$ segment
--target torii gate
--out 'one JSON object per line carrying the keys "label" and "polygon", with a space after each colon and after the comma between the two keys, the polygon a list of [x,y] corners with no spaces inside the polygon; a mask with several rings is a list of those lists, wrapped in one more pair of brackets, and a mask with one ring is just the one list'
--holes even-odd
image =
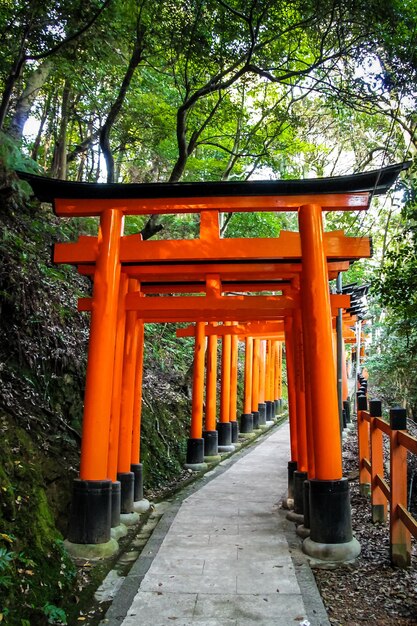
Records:
{"label": "torii gate", "polygon": [[[257,277],[255,282],[245,281],[246,273],[246,262],[232,268],[228,265],[216,264],[216,275],[207,272],[213,271],[213,264],[204,266],[204,270],[198,268],[198,276],[206,278],[206,282],[195,283],[186,281],[195,280],[195,272],[185,268],[178,270],[177,266],[171,268],[146,266],[148,279],[151,270],[154,283],[142,283],[133,289],[139,297],[145,293],[176,292],[192,293],[200,291],[211,294],[215,285],[218,292],[222,291],[218,283],[224,272],[229,279],[228,287],[241,287],[247,291],[257,291],[280,287],[283,292],[289,291],[291,282],[300,282],[296,279],[301,268],[298,258],[296,263],[274,266],[262,265],[253,270],[252,281]],[[217,434],[221,451],[234,449],[232,445],[237,439],[237,422],[228,417],[223,419],[225,400],[229,394],[229,382],[222,376],[222,396],[220,421],[217,426],[218,434],[215,429],[204,432],[202,438],[201,425],[197,426],[196,414],[202,416],[203,376],[199,371],[203,366],[198,367],[202,357],[202,347],[200,339],[195,345],[195,371],[193,387],[193,398],[191,435],[187,445],[187,468],[202,469],[205,456],[215,457],[217,453]],[[125,441],[124,445],[120,447],[119,459],[117,477],[121,484],[122,513],[131,512],[134,501],[133,496],[133,471],[135,474],[135,484],[142,479],[136,475],[141,473],[140,460],[132,455],[132,464],[131,469],[124,450],[130,450],[130,441]],[[182,321],[186,319],[195,319],[196,315],[194,311],[190,315],[190,308],[186,309],[183,304],[187,299],[174,303],[172,298],[165,298],[164,307],[164,318],[160,319],[160,306],[158,311],[147,310],[147,321],[166,321],[167,310],[174,304],[178,305],[173,308],[171,321]],[[239,304],[240,310],[234,315],[246,319],[254,315],[253,298],[235,298],[234,303]],[[74,262],[74,244],[57,244],[55,258],[64,261]],[[369,242],[350,238],[349,245],[363,256],[369,256]],[[266,423],[265,408],[270,408],[271,401],[264,402],[259,398],[259,411],[254,411],[253,417],[261,425]],[[347,268],[347,261],[332,261],[328,263],[329,278],[335,277],[337,272]],[[334,233],[332,254],[346,254],[346,245],[335,249],[335,242],[340,242],[344,239],[342,233]],[[123,266],[123,274],[141,278],[141,267],[136,265]],[[343,296],[331,296],[335,308],[334,313],[342,306],[347,307],[350,300]],[[268,298],[261,296],[256,299],[258,317],[260,311],[267,310],[271,303]],[[81,310],[91,310],[92,298],[80,299],[79,306]],[[271,314],[281,318],[290,312],[275,305]],[[91,275],[95,272],[93,265],[78,266],[80,272]],[[285,275],[292,276],[292,280],[265,280],[271,273],[271,268],[273,272],[272,277]],[[230,311],[222,311],[219,301],[215,301],[214,306],[218,319]],[[110,439],[109,458],[114,459],[112,452],[116,445],[111,441],[114,437]],[[177,271],[182,271],[186,279],[178,284]],[[200,298],[191,302],[205,307],[206,303]],[[152,298],[150,303],[162,304],[162,300]],[[223,299],[226,309],[233,301]],[[120,427],[126,439],[126,427],[122,428],[124,419]],[[297,233],[291,233],[292,242],[294,243]],[[109,474],[116,481],[115,470]],[[230,278],[238,278],[244,282],[240,283]],[[354,258],[355,252],[350,252],[350,259]],[[113,403],[121,401],[118,395]],[[81,254],[76,256],[76,260],[83,258]],[[115,467],[115,463],[109,460],[109,464]],[[86,242],[91,246],[91,237]],[[117,488],[117,484],[113,482],[113,489]],[[144,316],[143,306],[140,317]],[[133,431],[138,435],[136,426]],[[289,252],[280,252],[284,256]],[[117,507],[117,500],[112,499]],[[205,312],[202,319],[208,316]],[[113,515],[113,521],[118,519]],[[117,414],[117,407],[113,410]],[[174,274],[169,273],[174,269]],[[301,468],[306,464],[301,463]],[[142,297],[141,303],[145,303]],[[135,421],[137,417],[135,409]],[[277,302],[281,299],[276,297]],[[130,387],[134,386],[132,381]]]}
{"label": "torii gate", "polygon": [[[124,299],[125,310],[139,310],[141,318],[166,321],[180,317],[185,321],[203,321],[251,319],[272,319],[285,316],[285,310],[302,310],[302,329],[306,362],[315,365],[308,370],[311,377],[310,394],[311,421],[313,425],[314,473],[310,478],[310,509],[311,535],[304,543],[305,552],[313,556],[341,559],[352,558],[358,553],[358,545],[352,537],[347,480],[342,478],[341,449],[336,386],[330,385],[323,389],[322,379],[335,380],[327,267],[327,259],[332,258],[332,248],[328,243],[338,241],[336,258],[345,239],[323,232],[322,210],[359,210],[368,208],[373,193],[386,193],[406,163],[361,175],[313,180],[234,183],[197,183],[150,185],[94,185],[62,182],[26,175],[40,201],[53,201],[56,214],[61,217],[100,216],[99,237],[90,239],[83,238],[70,249],[74,252],[72,259],[56,259],[63,262],[95,264],[94,283],[83,426],[80,478],[76,480],[78,499],[73,503],[76,514],[72,519],[71,535],[74,542],[100,544],[110,541],[111,511],[111,483],[107,475],[107,456],[120,275],[123,264],[201,264],[209,260],[212,268],[216,263],[242,261],[283,262],[279,252],[280,239],[244,240],[220,239],[218,235],[218,212],[277,211],[298,211],[300,234],[297,241],[288,241],[287,253],[291,249],[296,258],[302,258],[302,275],[299,302],[294,297],[252,296],[252,309],[243,297],[225,297],[221,295],[221,280],[216,271],[207,280],[207,294],[204,298],[189,296],[181,297],[167,309],[163,298],[144,298],[129,292]],[[182,213],[201,213],[202,235],[199,240],[141,242],[139,237],[122,237],[124,215],[137,214]],[[349,245],[347,241],[345,256],[349,259]]]}
{"label": "torii gate", "polygon": [[[238,431],[236,410],[237,372],[233,375],[237,361],[237,343],[239,339],[245,339],[247,348],[249,342],[255,335],[259,339],[284,339],[282,322],[250,323],[224,324],[220,326],[211,324],[204,325],[204,336],[208,338],[207,385],[206,404],[206,427],[202,434],[204,441],[204,456],[187,459],[191,463],[198,463],[217,455],[218,451],[227,451],[228,446],[232,450],[237,440]],[[242,431],[247,435],[253,431],[253,416],[251,412],[252,398],[251,390],[252,366],[252,349],[250,358],[246,348],[244,387],[245,385],[245,395],[244,406],[248,407],[246,424]],[[220,416],[216,434],[215,410],[216,402],[216,358],[217,338],[223,339]],[[202,402],[195,401],[193,396],[191,423],[191,431],[202,432]],[[194,370],[194,379],[201,382],[195,386],[196,396],[202,398],[204,374],[204,361],[195,359]],[[195,325],[176,330],[177,337],[193,336],[197,345],[203,339],[203,330],[200,334],[199,322]],[[272,401],[264,401],[262,419],[257,420],[256,427],[264,425],[272,413]],[[256,402],[256,411],[261,410],[261,403]],[[268,394],[269,394],[271,381],[268,381]],[[231,372],[229,376],[224,376],[227,371]],[[219,447],[216,446],[217,434]],[[267,369],[267,363],[262,364]],[[266,411],[267,405],[270,410]]]}
{"label": "torii gate", "polygon": [[[204,264],[203,270],[197,265],[198,276],[206,280],[199,283],[187,282],[195,279],[196,268],[183,269],[186,280],[177,283],[178,266],[145,266],[148,272],[152,271],[153,283],[140,283],[135,293],[129,293],[126,298],[126,309],[136,310],[139,305],[141,320],[150,322],[167,321],[176,322],[198,320],[202,322],[214,319],[245,320],[257,318],[282,319],[300,307],[298,291],[288,287],[301,270],[300,258],[295,256],[299,250],[299,234],[283,232],[277,240],[287,242],[287,246],[283,246],[280,255],[283,259],[291,256],[293,263],[268,267],[264,262],[261,267],[252,268],[252,282],[245,280],[247,263],[242,260],[240,264],[232,268],[226,264],[217,263],[217,251],[215,247],[211,264]],[[202,466],[205,454],[201,426],[193,428],[196,423],[195,414],[199,413],[202,420],[202,402],[196,400],[203,395],[203,375],[197,374],[201,385],[194,384],[196,402],[193,406],[192,434],[188,441],[187,466],[197,468]],[[349,260],[370,255],[369,240],[349,238],[348,242],[341,232],[336,232],[327,240],[329,257],[348,255]],[[57,244],[55,260],[62,262],[75,262],[84,259],[89,263],[91,259],[82,247],[91,246],[93,238],[82,238],[78,244]],[[222,278],[224,272],[229,277],[228,288],[242,287],[247,292],[281,288],[288,293],[289,297],[277,296],[221,296],[224,289]],[[223,419],[224,400],[218,427],[221,450],[232,449],[231,444],[237,440],[237,424],[236,420]],[[194,296],[178,298],[166,297],[143,299],[143,293],[172,293],[177,291],[186,293],[202,292],[207,295],[203,298]],[[343,269],[347,269],[348,261],[330,261],[328,265],[330,279]],[[349,298],[341,295],[331,295],[335,313],[341,307],[349,306]],[[141,279],[141,268],[135,258],[134,265],[122,266],[124,272]],[[80,309],[91,310],[92,302],[90,298],[80,300]],[[78,268],[82,273],[93,274],[95,266],[87,265]],[[222,385],[222,399],[229,394],[229,380]],[[211,444],[215,447],[215,432],[204,433],[204,438],[211,438]],[[196,366],[202,360],[197,358],[197,353],[203,349],[199,340],[196,344]],[[265,425],[265,417],[259,406],[259,422]],[[292,281],[275,278],[281,275],[293,276]],[[242,245],[253,245],[253,240],[243,240]],[[121,475],[122,485],[122,499],[125,484]],[[263,413],[266,408],[262,398]],[[288,251],[288,239],[291,245]],[[214,267],[217,273],[212,274]],[[80,250],[74,250],[77,245]]]}

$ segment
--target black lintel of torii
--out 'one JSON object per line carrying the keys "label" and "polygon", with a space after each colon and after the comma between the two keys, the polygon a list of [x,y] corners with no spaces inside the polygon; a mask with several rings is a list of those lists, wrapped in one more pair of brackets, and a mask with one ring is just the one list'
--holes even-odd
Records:
{"label": "black lintel of torii", "polygon": [[372,195],[385,194],[395,182],[400,172],[409,168],[411,162],[407,161],[368,172],[343,176],[300,179],[252,181],[243,181],[156,183],[112,183],[114,184],[78,182],[59,180],[19,171],[17,175],[30,184],[35,195],[40,201],[52,203],[55,199],[120,199],[175,198],[261,196],[293,196],[310,194],[319,195],[367,192]]}

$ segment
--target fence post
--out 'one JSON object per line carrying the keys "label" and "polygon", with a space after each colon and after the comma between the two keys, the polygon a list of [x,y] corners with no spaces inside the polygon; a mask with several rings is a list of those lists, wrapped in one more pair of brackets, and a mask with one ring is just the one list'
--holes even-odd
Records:
{"label": "fence post", "polygon": [[390,410],[390,425],[391,429],[390,442],[390,491],[391,495],[390,508],[390,547],[391,561],[394,566],[403,568],[409,566],[411,562],[411,540],[410,533],[399,518],[398,505],[402,505],[407,509],[407,449],[402,446],[398,443],[398,430],[406,430],[406,410],[400,407],[396,407]]}
{"label": "fence post", "polygon": [[384,477],[383,449],[383,433],[375,424],[375,417],[381,417],[382,413],[381,401],[372,399],[369,403],[369,408],[371,420],[370,429],[371,451],[371,493],[372,519],[373,523],[382,523],[386,521],[387,515],[387,500],[381,489],[376,482],[376,477],[379,473],[380,477]]}
{"label": "fence post", "polygon": [[367,410],[367,397],[364,395],[358,394],[357,399],[357,415],[358,437],[359,465],[359,486],[361,495],[369,495],[371,487],[371,478],[368,470],[364,465],[363,460],[369,456],[369,427],[368,422],[364,420],[362,412]]}

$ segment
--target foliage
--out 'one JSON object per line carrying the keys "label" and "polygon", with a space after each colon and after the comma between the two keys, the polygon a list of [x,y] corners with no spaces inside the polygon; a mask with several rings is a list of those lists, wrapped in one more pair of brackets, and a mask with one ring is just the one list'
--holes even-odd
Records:
{"label": "foliage", "polygon": [[408,189],[408,196],[402,212],[402,237],[393,239],[387,252],[380,276],[374,280],[374,290],[394,318],[402,320],[417,320],[417,195],[417,187],[414,181],[411,181],[411,185]]}
{"label": "foliage", "polygon": [[[404,404],[408,409],[410,414],[417,420],[417,378],[415,374],[417,368],[417,213],[415,177],[411,174],[406,201],[402,211],[402,222],[401,237],[393,237],[387,250],[381,272],[373,276],[372,291],[382,310],[379,315],[380,323],[376,328],[376,338],[373,356],[368,359],[370,370],[375,377],[375,381],[382,394],[389,397],[389,401]],[[394,381],[390,391],[388,388],[388,381]]]}
{"label": "foliage", "polygon": [[372,345],[372,353],[366,358],[366,366],[370,374],[373,394],[383,400],[387,407],[399,405],[406,406],[410,417],[417,418],[417,378],[414,374],[417,370],[417,325],[415,321],[411,324],[408,319],[406,324],[389,320],[384,320],[383,324],[377,325],[373,332],[377,332]]}
{"label": "foliage", "polygon": [[[358,161],[378,163],[386,127],[394,116],[395,133],[412,125],[413,88],[400,76],[415,77],[415,11],[410,3],[392,2],[345,3],[337,1],[298,0],[290,6],[286,2],[243,0],[184,0],[157,5],[149,0],[139,2],[63,0],[43,3],[33,0],[27,6],[24,2],[6,3],[0,11],[0,30],[4,35],[4,54],[0,63],[0,89],[4,119],[0,119],[0,127],[19,140],[45,171],[79,180],[96,180],[104,176],[98,139],[108,132],[110,158],[114,160],[115,178],[126,181],[245,179],[258,170],[280,177],[324,171],[326,155],[332,155],[345,140],[347,127],[368,125],[367,147],[350,132],[350,140],[358,154]],[[33,138],[24,135],[24,122],[31,116],[39,121],[39,129]],[[129,80],[125,80],[136,44],[141,51]],[[394,113],[389,103],[397,100],[400,108]],[[402,97],[406,93],[411,104],[406,110]],[[333,112],[333,124],[329,124],[328,110]],[[373,115],[359,117],[363,109]]]}

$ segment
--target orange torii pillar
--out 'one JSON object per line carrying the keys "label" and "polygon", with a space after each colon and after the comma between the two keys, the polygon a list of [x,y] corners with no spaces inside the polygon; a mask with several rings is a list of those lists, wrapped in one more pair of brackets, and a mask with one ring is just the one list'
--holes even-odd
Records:
{"label": "orange torii pillar", "polygon": [[259,419],[258,426],[265,429],[266,423],[266,408],[265,397],[266,375],[266,341],[262,339],[260,343],[259,364],[259,402],[258,407]]}
{"label": "orange torii pillar", "polygon": [[121,502],[121,483],[117,479],[119,436],[121,404],[121,394],[123,371],[123,366],[126,320],[125,299],[128,289],[128,276],[122,271],[120,278],[118,302],[116,338],[114,368],[112,391],[111,411],[109,435],[108,466],[107,476],[112,480],[112,534],[119,535],[123,534],[123,526],[120,526]]}
{"label": "orange torii pillar", "polygon": [[265,362],[265,419],[267,424],[270,425],[273,420],[273,401],[272,403],[273,397],[272,389],[273,369],[274,365],[272,359],[272,343],[271,339],[267,339],[265,343],[266,347]]}
{"label": "orange torii pillar", "polygon": [[342,389],[343,407],[345,423],[348,428],[352,428],[353,426],[351,419],[351,405],[349,396],[348,383],[348,379],[346,363],[346,357],[345,340],[343,337],[342,350]]}
{"label": "orange torii pillar", "polygon": [[239,339],[237,335],[231,335],[231,357],[230,366],[231,370],[230,377],[230,398],[229,419],[231,426],[231,441],[234,445],[238,443],[238,439],[239,431],[237,419],[237,397],[238,375],[238,343]]}
{"label": "orange torii pillar", "polygon": [[[232,443],[232,426],[230,422],[230,394],[231,372],[231,334],[222,335],[221,379],[220,415],[220,419],[217,425],[218,435],[218,448],[219,452],[227,452],[235,450],[235,447]],[[225,322],[225,325],[230,326],[232,322]]]}
{"label": "orange torii pillar", "polygon": [[268,395],[266,400],[267,406],[267,420],[270,425],[275,419],[275,386],[276,364],[275,354],[276,346],[275,341],[268,339],[269,363],[268,390]]}
{"label": "orange torii pillar", "polygon": [[253,427],[254,430],[259,430],[259,408],[260,386],[260,350],[261,350],[259,338],[254,338],[253,345],[253,354],[252,377],[252,405]]}
{"label": "orange torii pillar", "polygon": [[287,518],[299,524],[304,524],[304,484],[308,477],[308,468],[309,470],[308,457],[307,425],[306,406],[306,394],[304,360],[304,348],[301,318],[301,314],[299,310],[294,310],[292,333],[294,350],[293,354],[294,362],[294,371],[295,393],[297,421],[297,443],[298,449],[297,470],[294,471],[293,478],[294,500],[294,511],[289,513]]}
{"label": "orange torii pillar", "polygon": [[[126,317],[122,381],[121,390],[121,402],[118,449],[117,479],[121,484],[121,515],[128,516],[133,513],[134,499],[134,474],[131,470],[131,465],[133,422],[134,402],[137,356],[138,338],[137,311],[126,311]],[[128,282],[128,293],[135,293],[138,289],[138,280],[130,278]],[[129,521],[122,517],[122,521]]]}
{"label": "orange torii pillar", "polygon": [[135,383],[133,414],[131,461],[131,470],[134,475],[134,511],[140,513],[146,512],[149,508],[150,504],[148,500],[144,498],[143,487],[143,467],[141,461],[141,424],[142,402],[143,369],[144,353],[144,323],[142,319],[136,319],[137,331],[137,351],[136,360]]}
{"label": "orange torii pillar", "polygon": [[100,217],[99,242],[94,274],[93,297],[93,305],[91,317],[82,432],[80,477],[74,481],[74,488],[68,534],[68,542],[78,544],[102,544],[110,542],[109,551],[117,550],[117,542],[111,539],[111,514],[112,482],[108,477],[108,456],[113,377],[115,352],[118,299],[121,265],[120,260],[120,241],[123,228],[123,215],[121,210],[109,208],[103,211]]}
{"label": "orange torii pillar", "polygon": [[275,390],[274,405],[275,411],[275,415],[280,414],[282,409],[282,341],[276,341],[275,358],[276,360],[274,388]]}
{"label": "orange torii pillar", "polygon": [[332,329],[333,343],[334,363],[334,367],[336,374],[336,381],[338,396],[339,418],[339,424],[342,440],[343,440],[344,435],[343,431],[344,427],[343,418],[343,408],[341,395],[340,391],[341,379],[341,374],[339,370],[339,348],[338,325],[338,316],[332,318]]}
{"label": "orange torii pillar", "polygon": [[194,471],[198,471],[207,467],[207,465],[204,461],[203,417],[204,383],[205,345],[206,340],[205,335],[205,322],[196,322],[194,354],[193,382],[192,393],[192,407],[190,436],[187,442],[187,454],[185,467]]}
{"label": "orange torii pillar", "polygon": [[[306,359],[309,364],[311,406],[314,434],[314,448],[315,478],[310,480],[310,537],[304,540],[303,547],[304,551],[311,556],[329,561],[342,561],[354,559],[360,552],[359,543],[354,539],[352,533],[348,481],[342,477],[342,459],[335,369],[334,365],[332,339],[332,325],[327,266],[323,243],[322,207],[318,205],[310,204],[301,206],[299,210],[299,223],[302,254],[303,276],[301,291],[303,321]],[[330,384],[322,384],[326,381]]]}
{"label": "orange torii pillar", "polygon": [[254,341],[252,337],[248,336],[245,339],[245,354],[244,377],[244,389],[243,412],[240,421],[240,427],[241,435],[245,438],[253,436],[253,426],[254,428],[252,409],[252,387],[253,379],[252,375],[253,365],[253,351]]}
{"label": "orange torii pillar", "polygon": [[[206,394],[205,417],[205,428],[203,432],[204,446],[204,460],[207,462],[213,462],[222,459],[218,453],[218,433],[216,427],[216,408],[217,386],[217,335],[208,335],[207,344],[206,381]],[[212,325],[218,325],[215,321]]]}
{"label": "orange torii pillar", "polygon": [[304,337],[308,336],[309,330],[305,325],[305,316],[302,315],[299,309],[294,316],[300,320],[302,332],[301,333],[303,345],[303,359],[304,375],[305,397],[305,415],[307,443],[307,464],[308,480],[303,481],[303,524],[298,526],[296,532],[300,537],[305,538],[310,535],[310,480],[315,479],[314,440],[314,429],[312,408],[311,401],[311,378],[308,374],[310,366],[310,362],[308,359],[308,346]]}
{"label": "orange torii pillar", "polygon": [[294,492],[294,473],[297,469],[298,465],[297,417],[297,407],[296,400],[295,377],[294,351],[293,330],[293,317],[287,316],[284,321],[285,335],[286,368],[287,376],[287,389],[289,417],[290,435],[290,449],[291,459],[288,463],[288,489],[287,498],[283,500],[283,505],[287,508],[293,508]]}

